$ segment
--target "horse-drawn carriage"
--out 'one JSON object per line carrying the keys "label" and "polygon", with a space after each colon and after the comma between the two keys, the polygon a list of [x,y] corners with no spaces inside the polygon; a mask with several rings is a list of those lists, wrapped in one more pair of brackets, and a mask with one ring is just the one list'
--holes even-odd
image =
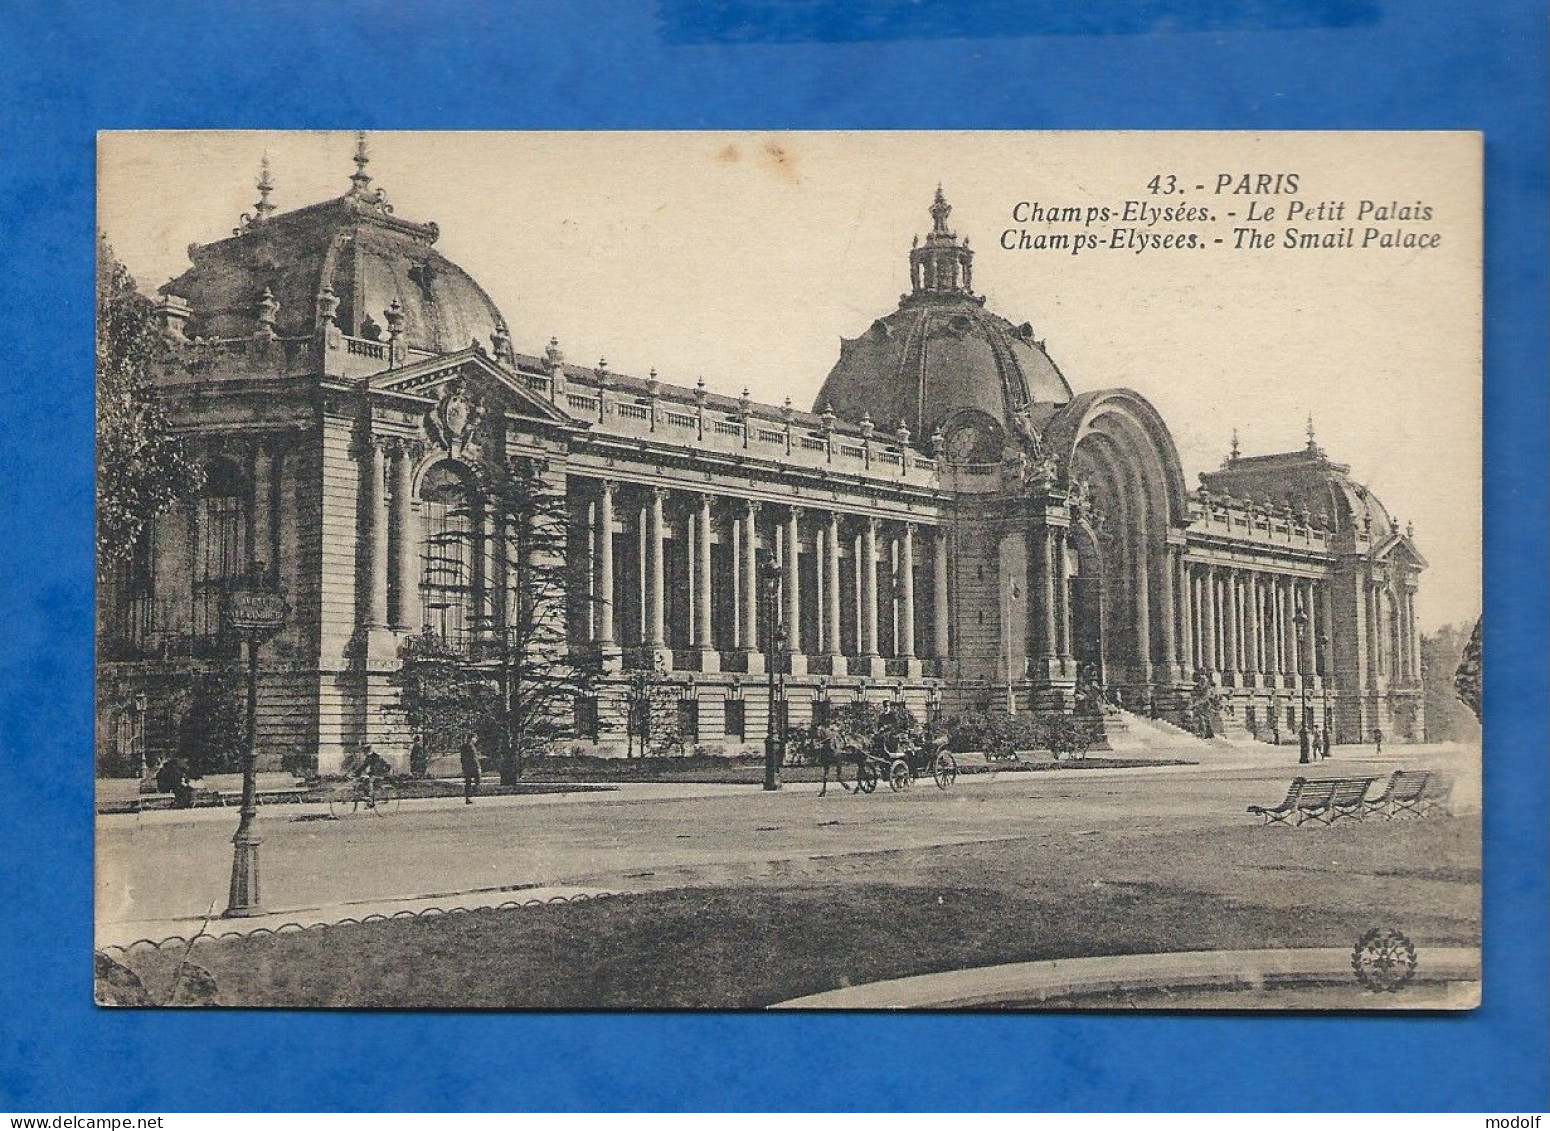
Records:
{"label": "horse-drawn carriage", "polygon": [[[953,754],[945,749],[948,740],[943,736],[930,736],[910,728],[885,726],[865,740],[843,733],[838,728],[826,727],[815,731],[810,749],[825,769],[821,794],[826,793],[830,768],[834,770],[836,779],[843,788],[860,793],[871,793],[885,780],[892,791],[901,792],[921,778],[929,776],[941,790],[948,789],[958,777],[958,766]],[[854,785],[845,783],[842,769],[847,763],[855,767]]]}
{"label": "horse-drawn carriage", "polygon": [[919,778],[929,775],[940,789],[945,790],[953,784],[958,774],[957,764],[953,754],[945,749],[947,739],[943,737],[929,738],[916,731],[884,731],[879,732],[860,765],[858,783],[864,792],[873,792],[879,780],[886,780],[891,790],[899,792],[909,787]]}

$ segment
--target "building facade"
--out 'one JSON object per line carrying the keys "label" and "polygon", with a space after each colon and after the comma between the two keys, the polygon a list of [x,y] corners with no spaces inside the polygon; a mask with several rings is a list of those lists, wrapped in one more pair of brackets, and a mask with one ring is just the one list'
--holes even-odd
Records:
{"label": "building facade", "polygon": [[[397,674],[407,639],[430,630],[474,659],[495,654],[522,593],[490,485],[523,460],[565,499],[565,631],[573,657],[596,675],[574,710],[575,745],[622,751],[627,707],[644,671],[676,698],[686,743],[728,749],[761,743],[772,714],[798,726],[854,699],[905,703],[920,715],[991,709],[1072,711],[1080,680],[1098,680],[1121,702],[1179,716],[1201,679],[1218,688],[1238,726],[1294,739],[1302,711],[1342,742],[1419,738],[1423,727],[1414,597],[1424,558],[1380,502],[1310,440],[1301,452],[1229,459],[1189,490],[1168,427],[1142,395],[1120,388],[1075,392],[1030,325],[996,316],[973,289],[971,249],[948,226],[951,209],[938,189],[928,233],[908,252],[909,292],[843,349],[811,412],[663,381],[569,362],[553,340],[541,356],[516,352],[507,321],[476,282],[436,250],[437,226],[397,218],[371,179],[363,142],[349,191],[338,199],[279,214],[264,196],[231,237],[190,249],[191,269],[162,287],[157,313],[168,348],[157,391],[207,473],[204,491],[161,517],[131,561],[102,579],[99,741],[122,757],[154,761],[172,750],[190,676],[231,664],[236,646],[220,625],[220,596],[253,567],[287,591],[295,615],[263,652],[258,729],[263,761],[336,769],[366,742],[402,765],[410,745]],[[765,564],[780,565],[779,588],[767,592]]]}

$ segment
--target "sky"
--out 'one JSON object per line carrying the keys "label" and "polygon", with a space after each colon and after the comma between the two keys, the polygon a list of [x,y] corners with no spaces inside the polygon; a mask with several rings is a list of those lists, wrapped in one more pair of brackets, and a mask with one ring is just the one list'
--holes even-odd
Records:
{"label": "sky", "polygon": [[[1473,619],[1480,611],[1481,483],[1480,149],[1476,134],[915,133],[383,133],[371,134],[369,171],[401,217],[440,225],[439,249],[476,278],[503,312],[519,351],[538,354],[554,335],[570,360],[691,385],[809,407],[838,356],[840,336],[857,337],[908,289],[908,247],[932,225],[927,209],[939,182],[953,208],[948,224],[975,248],[974,285],[994,312],[1031,325],[1075,391],[1125,386],[1150,399],[1170,426],[1190,484],[1225,457],[1235,428],[1244,455],[1301,449],[1311,413],[1318,443],[1415,529],[1417,544],[1430,563],[1417,596],[1422,630]],[[99,135],[99,218],[118,255],[148,293],[188,267],[186,246],[223,239],[254,204],[259,161],[267,153],[280,211],[341,195],[349,186],[355,140],[351,133],[178,132]],[[1018,222],[1024,205],[1121,209],[1126,203],[1212,210],[1214,221],[1159,222],[1150,232],[1197,231],[1205,246],[1183,249],[1007,250],[1003,232],[1110,234],[1120,220],[1064,227]],[[1441,238],[1435,248],[1236,249],[1233,232],[1251,206],[1278,214],[1257,228],[1281,240],[1289,223],[1304,232],[1395,231]],[[1362,200],[1392,215],[1356,217]]]}

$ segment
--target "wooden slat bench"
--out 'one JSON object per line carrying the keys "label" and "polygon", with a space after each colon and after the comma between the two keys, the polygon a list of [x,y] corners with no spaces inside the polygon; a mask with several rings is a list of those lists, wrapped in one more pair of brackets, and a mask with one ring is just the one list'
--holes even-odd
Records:
{"label": "wooden slat bench", "polygon": [[1392,819],[1402,815],[1427,816],[1436,806],[1445,806],[1447,797],[1451,792],[1451,781],[1442,775],[1428,772],[1405,774],[1405,779],[1396,785],[1389,800],[1387,815]]}
{"label": "wooden slat bench", "polygon": [[1280,823],[1301,825],[1309,821],[1330,825],[1342,817],[1360,819],[1367,810],[1366,794],[1376,779],[1371,777],[1323,779],[1306,779],[1298,776],[1291,784],[1284,799],[1274,807],[1249,806],[1247,810],[1250,814],[1262,817],[1265,824]]}
{"label": "wooden slat bench", "polygon": [[1251,805],[1247,807],[1247,813],[1263,818],[1265,824],[1289,822],[1296,813],[1298,799],[1307,780],[1301,776],[1293,779],[1283,800],[1274,807]]}

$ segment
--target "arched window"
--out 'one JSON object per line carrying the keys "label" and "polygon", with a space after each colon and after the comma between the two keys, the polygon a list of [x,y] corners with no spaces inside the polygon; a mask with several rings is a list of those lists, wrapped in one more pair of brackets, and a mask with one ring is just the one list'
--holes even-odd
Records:
{"label": "arched window", "polygon": [[448,645],[460,649],[466,646],[473,631],[475,614],[474,564],[476,528],[473,496],[465,476],[452,464],[442,463],[428,471],[420,490],[422,506],[421,590],[425,627],[437,633]]}
{"label": "arched window", "polygon": [[207,466],[205,486],[195,504],[193,579],[193,635],[206,640],[217,638],[221,628],[221,601],[226,589],[244,573],[248,563],[249,487],[245,478],[235,464],[225,460],[214,460]]}

